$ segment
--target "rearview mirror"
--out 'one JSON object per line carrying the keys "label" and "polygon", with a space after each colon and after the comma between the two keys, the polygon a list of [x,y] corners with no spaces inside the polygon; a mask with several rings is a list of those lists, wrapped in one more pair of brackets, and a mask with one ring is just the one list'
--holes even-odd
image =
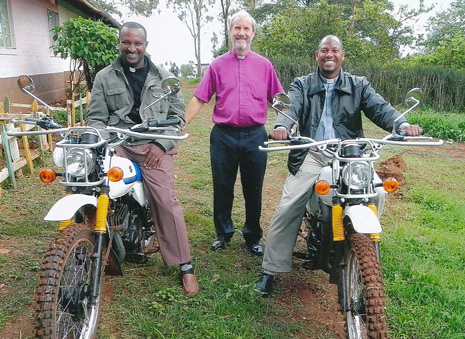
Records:
{"label": "rearview mirror", "polygon": [[169,94],[175,94],[180,91],[181,85],[179,79],[173,76],[166,77],[168,78],[163,79],[161,86],[164,93]]}
{"label": "rearview mirror", "polygon": [[289,108],[291,104],[291,101],[288,95],[284,93],[278,93],[274,95],[272,103],[272,107],[273,107],[281,111],[287,111]]}
{"label": "rearview mirror", "polygon": [[20,75],[17,80],[18,87],[24,92],[30,96],[35,99],[44,106],[46,107],[52,112],[56,109],[50,106],[32,93],[35,89],[35,85],[34,82],[30,76],[26,75]]}
{"label": "rearview mirror", "polygon": [[23,91],[28,92],[32,92],[35,90],[35,86],[34,82],[30,76],[26,75],[20,75],[17,80],[18,87]]}
{"label": "rearview mirror", "polygon": [[143,110],[144,110],[150,107],[161,100],[170,95],[173,95],[179,92],[181,86],[180,82],[178,78],[173,76],[168,76],[162,80],[161,87],[164,94],[159,98],[145,107]]}
{"label": "rearview mirror", "polygon": [[412,107],[422,102],[423,98],[423,93],[421,89],[419,88],[413,88],[407,93],[406,97],[405,102],[408,107]]}

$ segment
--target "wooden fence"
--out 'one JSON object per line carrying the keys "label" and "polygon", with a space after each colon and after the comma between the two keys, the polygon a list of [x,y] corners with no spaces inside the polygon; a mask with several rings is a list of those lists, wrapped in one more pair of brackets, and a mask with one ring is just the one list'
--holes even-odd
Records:
{"label": "wooden fence", "polygon": [[[31,136],[15,137],[6,135],[8,131],[27,131],[33,129],[40,129],[39,127],[30,124],[14,123],[11,120],[23,120],[27,117],[37,117],[37,112],[47,111],[45,107],[39,105],[35,99],[31,104],[20,104],[10,103],[8,97],[0,105],[0,125],[1,129],[0,144],[3,150],[3,155],[0,151],[0,198],[2,195],[1,183],[9,178],[12,186],[16,189],[16,176],[22,176],[22,168],[27,165],[30,172],[34,174],[34,169],[33,160],[39,156],[41,151],[53,150],[53,144],[52,135],[34,136],[37,140],[31,145]],[[67,100],[67,108],[53,108],[55,109],[67,112],[68,127],[76,125],[76,108],[79,107],[80,116],[79,122],[84,121],[84,105],[90,102],[90,95],[88,92],[85,97],[78,100]],[[28,113],[10,113],[12,107],[24,108]]]}

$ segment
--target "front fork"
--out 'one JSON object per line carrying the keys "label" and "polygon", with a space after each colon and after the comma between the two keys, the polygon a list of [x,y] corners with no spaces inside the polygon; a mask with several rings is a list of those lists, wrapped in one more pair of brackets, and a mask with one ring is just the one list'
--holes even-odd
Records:
{"label": "front fork", "polygon": [[96,222],[94,231],[95,235],[96,249],[93,255],[93,263],[92,276],[93,276],[91,289],[90,302],[91,306],[95,304],[100,293],[99,289],[102,276],[102,270],[105,240],[107,231],[107,219],[109,203],[109,198],[108,194],[109,190],[109,186],[103,186],[100,193],[97,204],[96,218]]}

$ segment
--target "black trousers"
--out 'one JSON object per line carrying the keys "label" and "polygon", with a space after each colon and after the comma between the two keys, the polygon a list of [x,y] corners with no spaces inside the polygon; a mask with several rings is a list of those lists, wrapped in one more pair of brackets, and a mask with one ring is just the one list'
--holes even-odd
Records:
{"label": "black trousers", "polygon": [[262,191],[267,159],[266,152],[259,151],[258,146],[267,140],[267,134],[263,125],[248,127],[235,127],[224,125],[215,125],[211,131],[210,140],[210,150],[214,195],[213,202],[214,212],[214,223],[216,231],[218,237],[227,240],[233,236],[235,229],[231,217],[231,213],[234,197],[234,188],[239,168],[245,204],[245,223],[242,231],[245,242],[258,242],[263,235],[260,223],[262,200]]}

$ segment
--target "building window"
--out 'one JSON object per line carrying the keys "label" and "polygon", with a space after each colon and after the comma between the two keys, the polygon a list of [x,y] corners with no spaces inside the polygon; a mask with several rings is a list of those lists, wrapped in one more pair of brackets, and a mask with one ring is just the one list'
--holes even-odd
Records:
{"label": "building window", "polygon": [[58,43],[53,40],[54,30],[55,26],[59,25],[58,24],[58,14],[54,12],[50,11],[48,11],[48,20],[50,39],[50,44],[51,46],[56,44]]}
{"label": "building window", "polygon": [[8,0],[0,0],[0,48],[14,48],[14,44],[13,33],[12,33],[10,17],[8,7]]}

